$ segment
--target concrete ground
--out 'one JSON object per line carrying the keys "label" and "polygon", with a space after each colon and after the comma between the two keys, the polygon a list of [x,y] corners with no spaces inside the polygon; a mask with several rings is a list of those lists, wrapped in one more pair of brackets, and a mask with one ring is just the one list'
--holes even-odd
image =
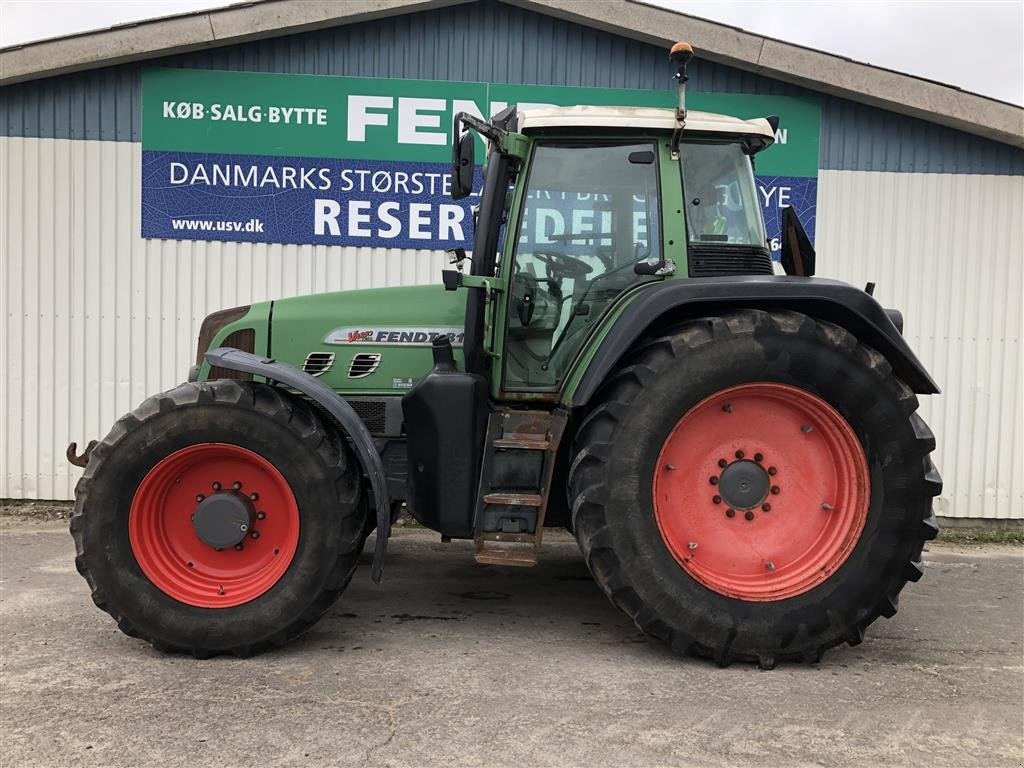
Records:
{"label": "concrete ground", "polygon": [[835,650],[816,666],[782,666],[768,673],[744,664],[721,670],[701,660],[673,658],[656,642],[642,637],[595,588],[570,536],[554,533],[540,565],[530,571],[476,566],[467,544],[442,545],[426,530],[397,529],[381,587],[372,586],[365,563],[340,601],[314,629],[285,649],[247,660],[167,657],[120,633],[108,616],[92,606],[85,583],[74,571],[72,542],[63,523],[6,520],[0,526],[0,760],[3,766],[383,766],[717,766],[804,765],[1011,766],[1024,764],[1024,604],[1024,559],[1020,547],[929,548],[925,578],[905,591],[898,616],[875,624],[862,646]]}

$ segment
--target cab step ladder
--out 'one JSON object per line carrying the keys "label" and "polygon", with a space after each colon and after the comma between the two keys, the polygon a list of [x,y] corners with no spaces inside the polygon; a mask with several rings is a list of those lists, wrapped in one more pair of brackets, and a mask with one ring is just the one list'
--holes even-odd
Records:
{"label": "cab step ladder", "polygon": [[475,558],[478,563],[528,567],[536,564],[543,533],[543,526],[550,494],[555,461],[567,421],[567,412],[561,408],[550,411],[499,408],[489,416],[475,523]]}

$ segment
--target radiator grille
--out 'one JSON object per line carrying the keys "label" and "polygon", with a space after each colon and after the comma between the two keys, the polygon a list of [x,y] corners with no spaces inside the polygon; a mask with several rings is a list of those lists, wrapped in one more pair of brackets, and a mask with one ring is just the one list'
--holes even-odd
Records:
{"label": "radiator grille", "polygon": [[350,405],[372,434],[382,434],[386,432],[386,410],[384,400],[348,400]]}
{"label": "radiator grille", "polygon": [[[245,328],[233,332],[223,339],[220,346],[233,348],[252,353],[255,345],[255,331],[251,328]],[[253,380],[252,374],[212,365],[209,376],[211,380],[218,379]]]}
{"label": "radiator grille", "polygon": [[734,246],[712,246],[691,244],[689,252],[689,277],[700,277],[747,275],[773,275],[772,259],[769,253],[762,249],[746,248]]}

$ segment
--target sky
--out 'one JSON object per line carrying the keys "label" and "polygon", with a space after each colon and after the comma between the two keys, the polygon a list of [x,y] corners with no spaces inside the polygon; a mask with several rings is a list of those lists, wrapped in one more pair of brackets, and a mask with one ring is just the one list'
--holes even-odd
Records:
{"label": "sky", "polygon": [[[927,0],[785,0],[646,0],[651,4],[740,27],[752,32],[842,55],[853,59],[943,82],[1002,100],[1024,105],[1024,0]],[[231,4],[218,0],[0,0],[0,47],[133,21]],[[691,41],[699,50],[699,41]]]}

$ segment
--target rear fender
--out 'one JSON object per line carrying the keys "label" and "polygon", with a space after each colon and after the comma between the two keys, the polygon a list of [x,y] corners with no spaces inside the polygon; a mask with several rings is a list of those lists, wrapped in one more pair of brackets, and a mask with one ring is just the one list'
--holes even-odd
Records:
{"label": "rear fender", "polygon": [[585,406],[632,345],[648,331],[696,317],[719,314],[733,309],[791,310],[841,326],[884,356],[892,366],[896,374],[918,394],[938,394],[939,388],[910,348],[893,321],[902,319],[898,312],[884,309],[866,292],[840,281],[813,277],[739,276],[661,282],[644,289],[621,312],[608,332],[598,343],[589,365],[566,398],[573,407]]}
{"label": "rear fender", "polygon": [[211,365],[264,377],[267,381],[294,389],[316,402],[335,418],[351,440],[362,468],[370,481],[376,507],[377,529],[376,545],[371,572],[372,581],[379,583],[391,525],[389,496],[384,468],[370,433],[349,403],[316,378],[288,364],[227,347],[218,347],[207,352],[205,358]]}

